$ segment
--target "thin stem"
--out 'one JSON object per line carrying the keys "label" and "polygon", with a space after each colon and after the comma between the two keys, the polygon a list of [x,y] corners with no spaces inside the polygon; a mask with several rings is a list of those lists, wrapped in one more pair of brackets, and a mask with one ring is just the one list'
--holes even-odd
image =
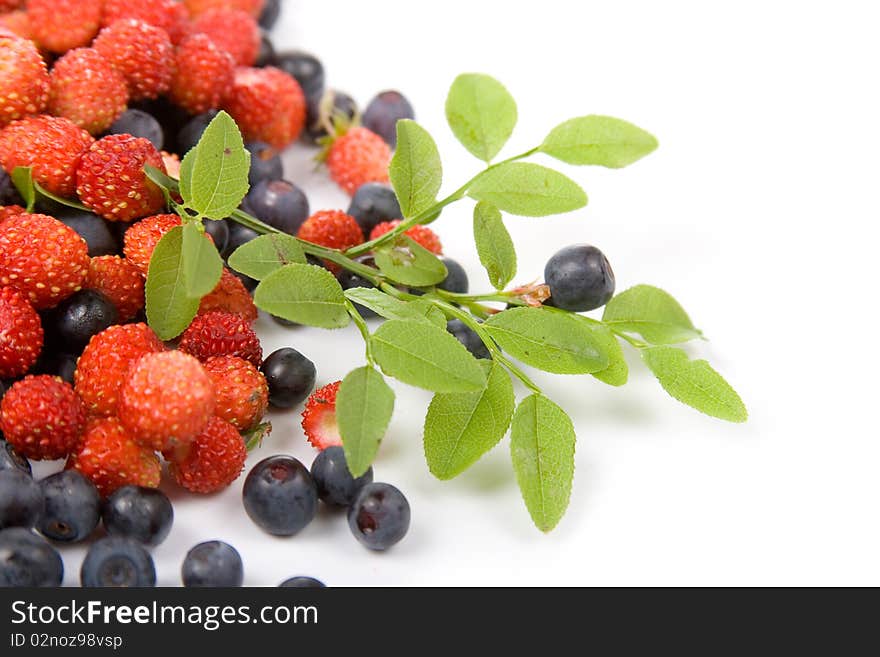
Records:
{"label": "thin stem", "polygon": [[374,366],[374,360],[372,352],[372,344],[369,329],[366,322],[350,300],[345,298],[345,307],[361,334],[365,343],[365,354],[366,360],[369,365]]}
{"label": "thin stem", "polygon": [[484,302],[493,302],[508,303],[514,305],[528,305],[524,300],[514,294],[503,292],[495,292],[491,293],[474,295],[449,292],[436,287],[435,293],[449,302],[464,305],[471,303]]}
{"label": "thin stem", "polygon": [[638,349],[643,349],[648,347],[649,345],[642,341],[636,339],[624,333],[609,327],[610,329],[615,335],[624,340],[634,347]]}

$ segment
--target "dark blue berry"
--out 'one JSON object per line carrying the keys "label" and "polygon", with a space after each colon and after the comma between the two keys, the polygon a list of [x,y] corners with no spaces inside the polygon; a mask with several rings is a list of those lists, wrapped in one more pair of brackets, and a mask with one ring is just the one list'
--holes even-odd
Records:
{"label": "dark blue berry", "polygon": [[385,483],[370,483],[362,488],[348,511],[348,524],[355,538],[370,550],[385,550],[397,543],[405,536],[409,528],[411,512],[408,501],[396,487]]}
{"label": "dark blue berry", "polygon": [[273,44],[270,38],[265,34],[261,35],[261,40],[257,58],[254,66],[260,68],[270,66],[274,66],[276,62],[276,52]]}
{"label": "dark blue berry", "polygon": [[281,348],[271,353],[264,361],[260,369],[267,381],[269,392],[269,401],[274,407],[284,409],[293,408],[305,400],[315,386],[316,372],[315,364],[294,348]]}
{"label": "dark blue berry", "polygon": [[130,104],[130,109],[138,109],[155,118],[161,126],[163,134],[163,150],[179,153],[182,157],[183,152],[178,150],[176,142],[178,133],[193,117],[187,111],[171,102],[167,95],[154,99],[147,99]]}
{"label": "dark blue berry", "polygon": [[302,190],[294,184],[284,180],[263,180],[255,185],[248,194],[245,200],[246,207],[255,217],[268,224],[291,235],[296,235],[301,225],[309,216],[309,202]]}
{"label": "dark blue berry", "polygon": [[255,187],[258,183],[264,180],[277,180],[283,178],[283,163],[277,150],[263,142],[251,142],[245,145],[247,149],[251,154],[251,163],[249,173],[249,183],[251,188]]}
{"label": "dark blue berry", "polygon": [[302,137],[308,142],[316,143],[328,135],[327,128],[328,123],[333,123],[340,119],[344,121],[352,122],[358,111],[357,103],[349,94],[335,90],[328,90],[324,97],[316,99],[307,98],[307,118],[306,127]]}
{"label": "dark blue berry", "polygon": [[157,580],[153,560],[142,544],[130,538],[118,536],[108,536],[93,543],[83,561],[80,573],[82,587],[154,587]]}
{"label": "dark blue berry", "polygon": [[100,495],[93,483],[76,470],[65,470],[47,477],[39,482],[43,494],[45,507],[39,526],[40,533],[49,538],[61,542],[77,542],[86,539],[96,528],[100,520]]}
{"label": "dark blue berry", "polygon": [[78,292],[63,301],[46,315],[45,329],[59,345],[63,345],[66,351],[77,353],[81,352],[93,336],[118,322],[118,312],[114,304],[103,294],[94,290],[85,289]]}
{"label": "dark blue berry", "polygon": [[353,196],[347,212],[350,216],[354,217],[363,230],[365,235],[369,235],[377,224],[402,218],[402,213],[396,195],[390,186],[379,183],[367,183],[360,186]]}
{"label": "dark blue berry", "polygon": [[382,137],[392,148],[396,147],[397,140],[396,125],[398,120],[415,118],[414,111],[408,100],[398,91],[388,90],[380,93],[370,101],[362,117],[362,125]]}
{"label": "dark blue berry", "polygon": [[89,256],[94,257],[119,254],[121,250],[121,242],[115,230],[106,220],[91,213],[70,208],[66,208],[65,210],[54,215],[60,221],[75,231],[87,243]]}
{"label": "dark blue berry", "polygon": [[54,370],[52,373],[58,376],[69,384],[74,385],[74,379],[78,358],[75,354],[60,353],[55,357]]}
{"label": "dark blue berry", "polygon": [[303,588],[323,588],[327,586],[321,581],[315,578],[307,576],[297,576],[288,579],[282,582],[278,587]]}
{"label": "dark blue berry", "polygon": [[[346,270],[341,270],[337,277],[343,290],[360,287],[363,288],[374,288],[374,284],[359,275]],[[369,318],[378,316],[374,311],[358,303],[353,304],[363,318]],[[372,256],[368,255],[363,255],[354,259],[358,262],[370,266],[374,266],[374,260]]]}
{"label": "dark blue berry", "polygon": [[164,144],[164,134],[160,122],[150,114],[140,109],[128,109],[112,124],[108,131],[109,134],[129,134],[136,137],[147,138],[158,150],[162,151]]}
{"label": "dark blue berry", "polygon": [[63,563],[60,554],[45,539],[28,529],[20,527],[0,530],[0,588],[9,587],[59,587],[63,579]]}
{"label": "dark blue berry", "polygon": [[2,435],[0,435],[0,472],[9,470],[12,471],[20,471],[30,476],[32,473],[30,462],[24,457],[17,452],[11,444],[2,439]]}
{"label": "dark blue berry", "polygon": [[132,485],[128,485],[118,489],[107,498],[102,509],[102,517],[105,528],[110,535],[127,537],[149,546],[157,546],[166,539],[172,527],[174,514],[172,504],[166,495],[157,489]]}
{"label": "dark blue berry", "polygon": [[475,331],[458,319],[454,319],[447,322],[447,330],[461,342],[474,357],[479,358],[487,359],[491,358],[490,352]]}
{"label": "dark blue berry", "polygon": [[363,475],[357,478],[353,477],[347,465],[344,450],[341,446],[332,446],[325,449],[318,454],[312,464],[311,473],[317,487],[319,498],[329,505],[342,506],[349,506],[354,500],[361,488],[373,481],[373,471],[371,466]]}
{"label": "dark blue berry", "polygon": [[221,541],[209,541],[198,544],[187,553],[182,565],[182,579],[184,587],[240,587],[243,582],[243,565],[239,553],[230,545]]}
{"label": "dark blue berry", "polygon": [[248,474],[243,487],[243,501],[245,510],[254,523],[270,534],[288,536],[297,533],[310,523],[316,514],[318,499],[316,486],[307,468],[298,460],[289,456],[272,456],[258,463]]}
{"label": "dark blue berry", "polygon": [[25,472],[18,469],[0,471],[0,529],[16,526],[31,528],[37,525],[43,512],[44,506],[43,495],[39,485]]}
{"label": "dark blue berry", "polygon": [[298,323],[270,314],[271,319],[277,324],[284,327],[289,328],[300,326]]}
{"label": "dark blue berry", "polygon": [[300,85],[307,100],[314,99],[317,103],[323,95],[325,83],[325,74],[323,64],[312,54],[300,51],[289,51],[277,54],[275,66],[295,78]]}
{"label": "dark blue berry", "polygon": [[573,245],[560,250],[549,259],[545,267],[545,281],[550,288],[553,306],[566,310],[577,312],[589,311],[603,306],[612,298],[615,288],[615,277],[609,262],[602,252],[595,247],[587,245]]}
{"label": "dark blue berry", "polygon": [[447,257],[440,258],[446,266],[448,272],[447,276],[437,287],[453,293],[468,293],[469,285],[468,277],[463,267],[456,261]]}
{"label": "dark blue berry", "polygon": [[198,115],[187,122],[179,131],[176,138],[177,147],[177,151],[182,158],[189,150],[196,146],[205,130],[210,123],[216,116],[218,112],[215,109]]}
{"label": "dark blue berry", "polygon": [[225,250],[221,253],[225,259],[240,246],[254,239],[260,235],[257,232],[236,222],[233,221],[228,223],[228,238]]}
{"label": "dark blue berry", "polygon": [[228,222],[224,219],[219,220],[202,220],[205,227],[206,233],[210,235],[218,252],[223,252],[227,246],[230,232]]}
{"label": "dark blue berry", "polygon": [[266,0],[258,20],[260,27],[266,30],[272,29],[276,23],[280,15],[281,9],[281,0]]}
{"label": "dark blue berry", "polygon": [[13,183],[8,173],[0,166],[0,206],[17,205],[22,206],[26,205]]}

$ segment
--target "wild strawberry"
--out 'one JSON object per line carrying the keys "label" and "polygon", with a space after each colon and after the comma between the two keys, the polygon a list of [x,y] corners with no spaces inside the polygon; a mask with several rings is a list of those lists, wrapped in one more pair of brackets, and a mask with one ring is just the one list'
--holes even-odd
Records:
{"label": "wild strawberry", "polygon": [[144,279],[139,269],[128,260],[117,256],[108,255],[91,258],[88,273],[84,284],[85,288],[95,290],[105,295],[114,305],[117,309],[120,322],[126,322],[135,316],[145,306]]}
{"label": "wild strawberry", "polygon": [[336,398],[341,380],[327,385],[313,392],[308,399],[302,415],[302,427],[309,442],[318,450],[323,450],[329,447],[343,444],[338,428],[335,408]]}
{"label": "wild strawberry", "polygon": [[220,281],[212,292],[202,298],[197,314],[204,314],[214,311],[222,311],[239,315],[249,322],[255,322],[258,316],[258,312],[251,296],[240,279],[229,270],[224,268]]}
{"label": "wild strawberry", "polygon": [[171,84],[169,97],[172,101],[192,114],[199,114],[220,106],[221,101],[226,97],[232,88],[235,66],[232,56],[217,46],[211,38],[203,34],[195,34],[186,38],[177,49],[175,55],[175,71]]}
{"label": "wild strawberry", "polygon": [[233,86],[224,103],[224,107],[235,120],[247,141],[261,141],[281,150],[298,138],[304,126],[306,118],[306,101],[299,83],[291,76],[277,68],[267,67],[259,69],[240,67],[235,70]]}
{"label": "wild strawberry", "polygon": [[93,42],[93,47],[101,53],[125,77],[132,101],[154,98],[167,92],[169,88],[173,71],[173,46],[167,31],[136,19],[125,19],[117,21],[102,29]]}
{"label": "wild strawberry", "polygon": [[76,446],[86,421],[86,414],[83,404],[71,386],[56,376],[39,375],[25,377],[11,386],[0,403],[0,426],[7,441],[23,456],[36,460],[53,460],[67,456]]}
{"label": "wild strawberry", "polygon": [[265,0],[182,0],[194,18],[212,9],[228,9],[244,11],[248,13],[255,18],[259,16],[265,4]]}
{"label": "wild strawberry", "polygon": [[26,11],[20,10],[16,10],[0,15],[0,35],[18,37],[33,41],[33,32],[31,28],[29,16]]}
{"label": "wild strawberry", "polygon": [[23,4],[25,0],[0,0],[0,13],[10,12],[19,9]]}
{"label": "wild strawberry", "polygon": [[389,182],[388,169],[392,155],[390,148],[380,136],[363,127],[352,127],[342,135],[334,137],[327,151],[325,161],[331,177],[344,191],[351,195],[363,184],[371,182],[384,183]]}
{"label": "wild strawberry", "polygon": [[159,451],[171,449],[188,443],[205,428],[214,411],[216,400],[213,384],[201,363],[193,357],[179,350],[145,355],[133,366],[121,388],[118,409],[118,415],[123,425],[139,443]]}
{"label": "wild strawberry", "polygon": [[76,171],[76,190],[82,203],[95,213],[111,221],[129,222],[134,219],[157,213],[165,206],[165,198],[161,189],[147,178],[143,170],[146,163],[165,173],[163,158],[148,139],[122,134],[113,134],[98,140],[83,154]]}
{"label": "wild strawberry", "polygon": [[63,53],[72,49],[87,46],[96,35],[100,26],[103,0],[27,0],[27,9],[34,38],[39,45],[54,53]]}
{"label": "wild strawberry", "polygon": [[102,22],[102,26],[106,27],[121,19],[136,19],[166,31],[174,44],[180,43],[183,37],[188,33],[189,13],[184,5],[176,0],[154,0],[135,2],[128,0],[105,0]]}
{"label": "wild strawberry", "polygon": [[39,315],[20,293],[13,288],[3,286],[0,290],[0,378],[8,379],[20,376],[27,372],[36,361],[42,350],[44,335]]}
{"label": "wild strawberry", "polygon": [[135,485],[154,488],[159,486],[161,474],[161,464],[156,454],[151,450],[138,444],[125,429],[117,418],[95,418],[89,422],[77,448],[68,458],[65,469],[75,469],[91,480],[104,498],[124,485]]}
{"label": "wild strawberry", "polygon": [[4,126],[15,120],[42,112],[45,108],[49,99],[50,80],[46,65],[35,45],[29,40],[2,36],[0,40],[0,126]]}
{"label": "wild strawberry", "polygon": [[131,366],[145,355],[164,351],[164,345],[145,323],[123,325],[115,325],[92,337],[79,359],[74,376],[75,389],[82,399],[90,415],[110,416],[116,414],[121,385],[127,378]]}
{"label": "wild strawberry", "polygon": [[181,218],[175,214],[162,214],[144,218],[130,226],[126,231],[124,237],[124,254],[127,260],[133,264],[145,277],[148,272],[149,262],[155,247],[163,236],[174,227],[181,225]]}
{"label": "wild strawberry", "polygon": [[259,27],[254,17],[242,11],[222,9],[212,9],[196,17],[192,24],[193,32],[205,34],[220,48],[230,54],[238,66],[252,66],[256,61],[259,52],[261,39]]}
{"label": "wild strawberry", "polygon": [[34,180],[49,191],[60,196],[69,197],[73,195],[76,187],[76,169],[84,152],[94,143],[93,137],[66,118],[41,115],[21,119],[6,126],[0,133],[0,163],[9,174],[17,167],[31,167]]}
{"label": "wild strawberry", "polygon": [[213,311],[197,316],[183,333],[179,345],[180,350],[204,361],[213,356],[237,356],[249,361],[259,368],[262,362],[262,348],[258,338],[250,323],[239,315],[220,311]]}
{"label": "wild strawberry", "polygon": [[40,309],[51,307],[81,289],[87,273],[89,261],[87,244],[75,231],[54,218],[38,214],[23,214],[5,219],[0,225],[0,285],[14,287],[25,296],[35,308]]}
{"label": "wild strawberry", "polygon": [[203,431],[187,445],[165,454],[170,462],[169,470],[179,485],[194,493],[207,494],[219,491],[227,487],[241,475],[247,455],[247,450],[244,440],[236,428],[229,423],[217,417],[212,417]]}
{"label": "wild strawberry", "polygon": [[218,356],[208,358],[204,365],[206,371],[213,382],[217,400],[215,415],[230,423],[242,431],[248,431],[259,423],[268,408],[268,386],[264,375],[250,362],[235,356]]}
{"label": "wild strawberry", "polygon": [[56,116],[62,116],[94,135],[105,131],[127,108],[128,92],[125,79],[99,52],[90,48],[79,48],[68,52],[56,62],[50,74],[51,84],[49,111]]}
{"label": "wild strawberry", "polygon": [[[426,249],[437,255],[442,255],[442,245],[439,238],[435,232],[426,226],[416,225],[406,230],[404,234],[412,239]],[[399,220],[395,220],[378,223],[372,230],[369,237],[370,241],[377,239],[398,226],[402,222]]]}
{"label": "wild strawberry", "polygon": [[353,217],[341,211],[335,210],[323,210],[317,212],[308,218],[301,226],[298,232],[298,237],[309,242],[331,248],[343,250],[363,243],[364,238],[362,229]]}
{"label": "wild strawberry", "polygon": [[27,213],[26,209],[20,206],[16,205],[6,206],[0,207],[0,222],[9,217]]}

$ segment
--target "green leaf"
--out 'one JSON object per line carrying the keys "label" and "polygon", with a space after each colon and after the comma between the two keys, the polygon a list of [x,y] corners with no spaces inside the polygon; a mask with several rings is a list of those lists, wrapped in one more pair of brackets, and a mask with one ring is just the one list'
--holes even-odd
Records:
{"label": "green leaf", "polygon": [[658,145],[656,138],[647,132],[628,122],[608,116],[589,115],[572,119],[557,126],[547,136],[540,148],[541,151],[566,163],[577,165],[598,165],[610,168],[621,168],[633,163],[655,150]]}
{"label": "green leaf", "polygon": [[439,258],[407,236],[403,235],[393,244],[385,245],[374,251],[374,259],[380,271],[395,282],[410,286],[423,287],[434,285],[443,281],[448,273],[445,265]]}
{"label": "green leaf", "polygon": [[600,372],[609,366],[609,356],[604,352],[602,343],[587,325],[571,315],[542,308],[519,307],[501,312],[491,317],[483,324],[492,337],[502,348],[515,358],[529,365],[548,372],[560,374],[579,374]]}
{"label": "green leaf", "polygon": [[525,503],[534,523],[541,531],[548,532],[556,526],[563,516],[569,504],[574,471],[575,433],[571,420],[561,408],[541,394],[533,394],[522,401],[516,410],[511,425],[511,456],[518,483]]}
{"label": "green leaf", "polygon": [[188,152],[181,163],[180,174],[180,192],[186,205],[203,216],[218,220],[227,217],[238,207],[248,190],[248,175],[250,167],[250,153],[245,149],[240,131],[231,117],[221,110],[206,128],[197,146]]}
{"label": "green leaf", "polygon": [[271,422],[267,421],[259,424],[254,428],[242,433],[242,438],[244,439],[247,451],[250,452],[262,446],[264,439],[270,435],[273,428]]}
{"label": "green leaf", "polygon": [[468,195],[477,200],[491,203],[501,210],[517,215],[535,217],[559,214],[579,209],[587,204],[587,196],[579,185],[561,173],[538,164],[519,162],[509,162],[486,170],[475,179],[468,191]]}
{"label": "green leaf", "polygon": [[11,180],[25,203],[25,209],[29,212],[33,211],[36,200],[36,193],[32,173],[32,167],[15,167],[11,175]]}
{"label": "green leaf", "polygon": [[615,331],[636,333],[641,335],[647,342],[658,345],[678,343],[701,337],[702,333],[696,329],[685,311],[671,295],[661,289],[647,285],[637,285],[617,295],[606,305],[602,320]]}
{"label": "green leaf", "polygon": [[439,479],[451,479],[467,469],[501,440],[508,429],[515,406],[514,390],[509,374],[499,364],[484,360],[481,364],[488,375],[486,388],[482,391],[466,393],[439,393],[434,396],[426,416],[424,430],[424,446],[426,458],[430,471]]}
{"label": "green leaf", "polygon": [[600,350],[608,356],[609,364],[605,369],[591,373],[593,377],[611,386],[621,386],[627,383],[629,370],[619,340],[608,327],[599,322],[580,315],[573,314],[571,317],[581,319],[590,330],[600,346]]}
{"label": "green leaf", "polygon": [[664,389],[674,398],[708,415],[732,422],[745,422],[748,417],[747,409],[739,396],[723,377],[704,360],[691,361],[686,353],[677,347],[658,346],[642,349],[641,354],[644,361],[655,375]]}
{"label": "green leaf", "polygon": [[446,116],[453,133],[466,149],[476,157],[488,163],[495,157],[510,137],[517,122],[517,109],[515,101],[503,85],[492,77],[482,74],[462,74],[455,79],[450,89],[446,103]]}
{"label": "green leaf", "polygon": [[358,477],[365,473],[374,459],[392,416],[395,397],[393,392],[380,373],[370,366],[364,366],[349,373],[342,381],[336,399],[336,416],[348,467],[353,476]]}
{"label": "green leaf", "polygon": [[349,324],[350,317],[346,309],[343,291],[336,278],[327,270],[319,266],[304,264],[289,264],[271,273],[262,280],[254,292],[254,301],[258,307],[275,316],[300,324],[325,328],[341,328]]}
{"label": "green leaf", "polygon": [[209,293],[215,288],[221,277],[223,269],[223,263],[212,241],[206,237],[204,233],[195,222],[190,221],[183,225],[182,256],[184,279],[186,286],[186,292],[189,297],[200,298]]}
{"label": "green leaf", "polygon": [[173,228],[160,239],[155,248],[150,260],[145,288],[146,300],[146,311],[148,322],[161,340],[169,340],[177,336],[187,328],[198,311],[200,300],[187,294],[182,254],[184,229],[181,225]]}
{"label": "green leaf", "polygon": [[414,121],[407,119],[397,121],[397,146],[389,167],[389,178],[396,194],[404,217],[412,217],[432,206],[440,189],[442,180],[442,166],[439,153],[433,139],[428,132]]}
{"label": "green leaf", "polygon": [[386,374],[408,384],[437,392],[471,392],[482,390],[486,385],[486,377],[479,363],[455,337],[445,330],[419,321],[389,320],[382,324],[372,336],[372,347],[375,358]]}
{"label": "green leaf", "polygon": [[[368,308],[382,317],[389,319],[409,320],[425,322],[433,325],[438,324],[436,316],[429,311],[437,309],[425,300],[409,301],[403,301],[374,288],[356,287],[344,291],[345,296],[352,301]],[[439,311],[442,318],[442,328],[446,325],[445,316]]]}
{"label": "green leaf", "polygon": [[179,193],[180,185],[179,181],[174,179],[152,165],[148,164],[144,166],[144,172],[148,179],[161,188],[171,191]]}
{"label": "green leaf", "polygon": [[262,280],[275,271],[288,264],[306,264],[307,260],[298,240],[290,235],[275,233],[260,236],[238,247],[230,256],[228,262],[230,267],[237,271],[257,280]]}
{"label": "green leaf", "polygon": [[503,222],[501,212],[493,204],[481,202],[476,205],[474,210],[473,227],[475,242],[480,260],[487,272],[491,284],[498,290],[503,290],[516,274],[517,258],[513,242]]}

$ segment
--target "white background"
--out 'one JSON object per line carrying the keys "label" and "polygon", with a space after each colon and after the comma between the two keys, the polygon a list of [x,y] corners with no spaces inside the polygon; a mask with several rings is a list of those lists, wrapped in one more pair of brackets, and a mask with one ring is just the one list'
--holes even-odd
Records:
{"label": "white background", "polygon": [[[408,495],[414,516],[408,537],[386,555],[367,552],[350,535],[343,515],[323,513],[296,538],[271,538],[251,524],[240,505],[240,481],[221,496],[198,499],[171,489],[177,516],[172,536],[155,551],[160,584],[177,585],[182,554],[196,542],[217,537],[235,544],[245,560],[246,585],[273,585],[294,574],[311,574],[333,585],[713,585],[880,584],[878,560],[877,301],[878,61],[876,23],[868,2],[563,2],[286,2],[276,41],[316,52],[325,62],[329,83],[354,95],[363,105],[379,89],[399,88],[413,101],[419,121],[434,134],[444,158],[447,190],[469,178],[479,165],[454,140],[442,116],[446,89],[459,71],[482,71],[500,78],[519,102],[520,123],[506,154],[531,148],[554,124],[578,114],[605,113],[627,119],[653,132],[662,144],[656,153],[628,169],[565,168],[590,194],[590,206],[571,215],[542,219],[512,218],[507,222],[519,247],[519,283],[540,278],[546,258],[565,244],[588,241],[604,250],[614,266],[619,291],[642,281],[665,288],[677,297],[711,341],[694,345],[691,354],[708,358],[740,392],[752,413],[748,425],[726,425],[668,399],[630,349],[631,383],[619,390],[587,377],[534,376],[573,417],[579,437],[574,488],[569,512],[554,532],[545,536],[532,527],[510,470],[507,441],[452,483],[436,481],[427,471],[421,449],[421,421],[430,395],[399,385],[395,417],[375,467],[378,480],[393,482]],[[316,361],[320,384],[336,380],[362,361],[362,345],[354,331],[283,330],[261,318],[265,352],[290,344]],[[436,225],[449,254],[465,264],[474,290],[489,290],[472,245],[469,203],[449,209]],[[307,163],[310,153],[298,145],[288,159],[287,176],[307,189],[314,209],[347,206],[347,199]],[[273,453],[292,453],[309,465],[314,453],[301,436],[297,411],[275,417],[276,431],[248,465]],[[69,583],[77,582],[81,548],[64,550]]]}

